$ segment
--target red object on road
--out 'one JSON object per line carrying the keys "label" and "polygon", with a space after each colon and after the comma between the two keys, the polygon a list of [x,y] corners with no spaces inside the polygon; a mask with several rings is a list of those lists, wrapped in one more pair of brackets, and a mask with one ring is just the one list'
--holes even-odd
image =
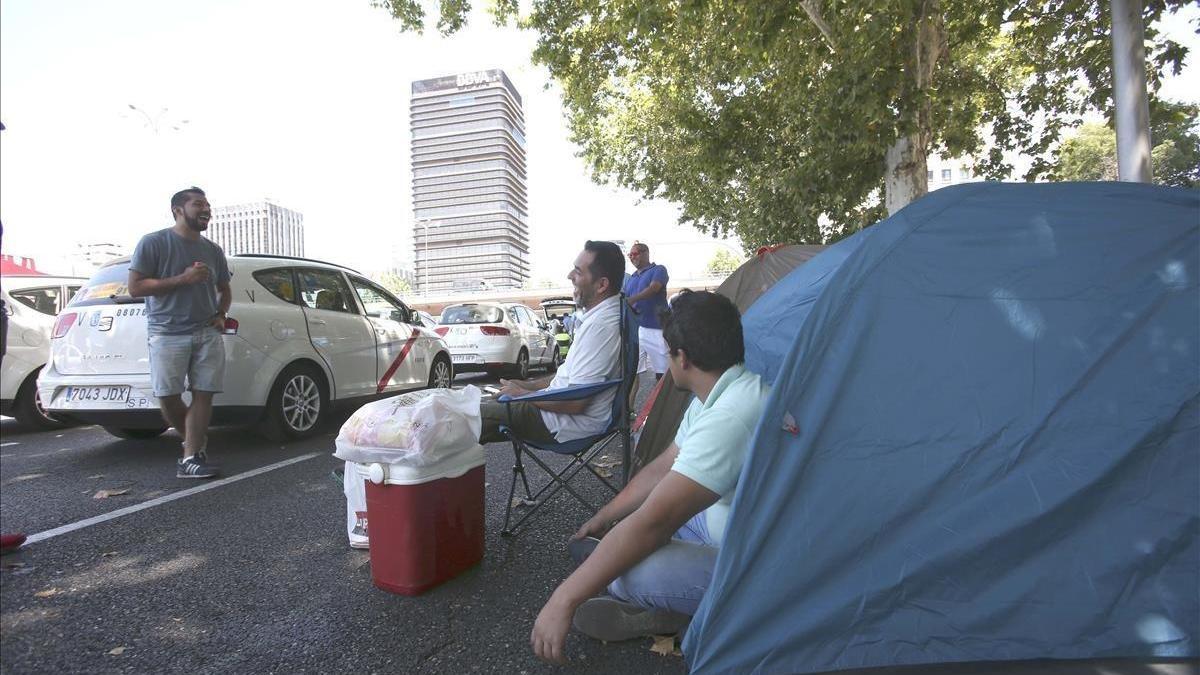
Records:
{"label": "red object on road", "polygon": [[636,417],[630,431],[635,433],[640,432],[646,421],[653,407],[655,401],[660,392],[663,388],[666,378],[659,379]]}
{"label": "red object on road", "polygon": [[457,576],[480,562],[484,552],[484,472],[482,448],[465,460],[453,457],[449,467],[427,467],[407,476],[398,476],[394,465],[387,470],[389,475],[381,482],[366,481],[367,518],[370,535],[370,556],[373,581],[378,588],[403,595],[418,595]]}
{"label": "red object on road", "polygon": [[18,549],[27,539],[26,534],[17,533],[0,534],[0,552],[7,552]]}

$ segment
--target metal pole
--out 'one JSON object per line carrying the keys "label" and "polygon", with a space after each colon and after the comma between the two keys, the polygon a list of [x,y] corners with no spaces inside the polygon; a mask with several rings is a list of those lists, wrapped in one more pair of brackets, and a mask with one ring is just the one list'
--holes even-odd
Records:
{"label": "metal pole", "polygon": [[1115,116],[1119,181],[1147,183],[1151,181],[1149,119],[1145,69],[1144,29],[1142,16],[1143,0],[1111,0],[1112,27],[1111,34],[1113,66]]}

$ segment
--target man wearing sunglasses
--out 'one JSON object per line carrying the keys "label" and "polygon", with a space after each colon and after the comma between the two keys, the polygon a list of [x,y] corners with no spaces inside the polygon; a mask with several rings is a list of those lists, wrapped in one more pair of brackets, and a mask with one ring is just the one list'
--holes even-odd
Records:
{"label": "man wearing sunglasses", "polygon": [[667,307],[666,288],[669,278],[667,270],[664,266],[650,262],[649,248],[645,243],[635,242],[629,252],[628,257],[636,269],[626,280],[623,288],[628,303],[635,312],[639,327],[639,344],[643,357],[648,360],[657,378],[661,378],[667,368],[667,350],[658,316],[659,312]]}

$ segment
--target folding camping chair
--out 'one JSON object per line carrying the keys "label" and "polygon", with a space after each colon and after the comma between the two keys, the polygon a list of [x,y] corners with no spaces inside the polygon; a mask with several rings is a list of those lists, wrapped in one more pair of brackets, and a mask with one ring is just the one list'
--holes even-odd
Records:
{"label": "folding camping chair", "polygon": [[[565,490],[593,512],[599,509],[568,483],[584,468],[616,495],[620,490],[590,463],[617,438],[622,441],[622,485],[628,481],[631,458],[630,423],[631,400],[636,392],[639,349],[637,325],[622,293],[618,297],[620,304],[621,341],[620,350],[621,378],[598,383],[569,387],[548,392],[539,392],[516,398],[503,396],[496,400],[501,403],[580,400],[616,388],[610,420],[603,433],[562,443],[549,443],[519,438],[510,427],[501,426],[500,430],[511,440],[514,453],[514,465],[502,536],[509,537],[515,536],[517,529],[560,491]],[[550,479],[535,492],[531,490],[525,467],[524,457],[542,468]],[[522,500],[530,509],[510,526],[518,478],[524,486],[525,496]],[[571,457],[571,461],[560,470],[555,470],[534,451],[543,451]]]}

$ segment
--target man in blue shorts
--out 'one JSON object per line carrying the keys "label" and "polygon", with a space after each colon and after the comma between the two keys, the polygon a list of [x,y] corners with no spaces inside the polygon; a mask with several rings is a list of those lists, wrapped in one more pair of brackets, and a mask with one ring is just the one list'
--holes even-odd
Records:
{"label": "man in blue shorts", "polygon": [[635,269],[626,281],[623,290],[627,297],[627,302],[635,311],[639,327],[639,348],[655,372],[657,378],[661,378],[667,367],[667,350],[658,316],[661,311],[667,307],[666,290],[669,277],[666,267],[651,262],[648,245],[636,241],[630,249],[628,256]]}
{"label": "man in blue shorts", "polygon": [[[194,187],[175,193],[170,203],[175,226],[145,235],[139,242],[132,257],[128,285],[129,295],[146,298],[147,329],[151,377],[164,417],[184,438],[182,456],[177,465],[177,478],[214,478],[220,471],[208,462],[206,451],[208,426],[211,418],[213,396],[222,391],[225,359],[222,336],[227,312],[231,304],[230,273],[226,257],[221,248],[201,235],[211,219],[211,207],[201,188]],[[185,387],[192,392],[191,406],[182,403]]]}
{"label": "man in blue shorts", "polygon": [[531,636],[531,645],[539,658],[554,662],[565,662],[563,647],[570,624],[591,637],[610,642],[642,636],[676,633],[688,624],[711,580],[717,554],[724,536],[729,511],[750,440],[761,415],[768,390],[757,375],[745,370],[743,336],[739,312],[730,300],[714,293],[684,291],[662,315],[664,336],[669,349],[669,368],[676,386],[696,394],[683,419],[674,443],[630,481],[626,488],[577,531],[570,547],[577,550],[583,563],[554,592],[537,617]]}

